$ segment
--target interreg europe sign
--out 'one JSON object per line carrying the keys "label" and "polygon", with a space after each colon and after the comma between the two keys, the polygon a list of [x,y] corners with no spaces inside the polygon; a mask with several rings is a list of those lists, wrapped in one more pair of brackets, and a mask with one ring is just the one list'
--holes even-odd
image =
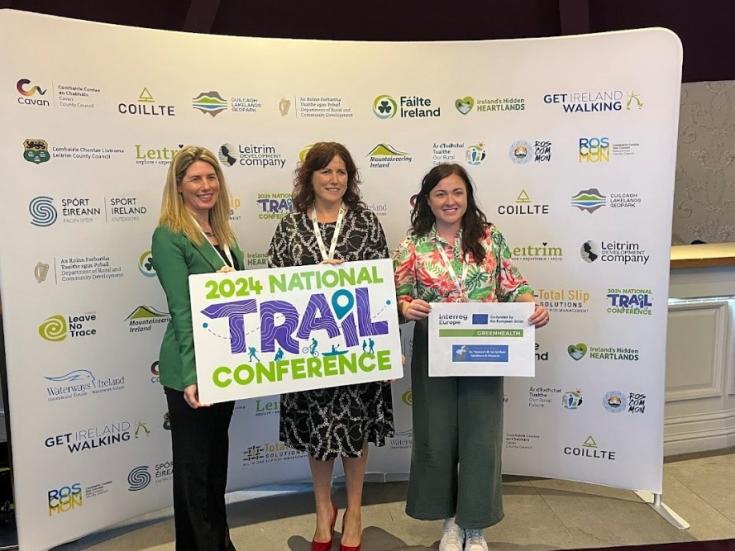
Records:
{"label": "interreg europe sign", "polygon": [[199,397],[202,402],[211,403],[297,391],[400,378],[403,374],[392,264],[388,259],[347,263],[335,266],[321,265],[194,275],[189,278]]}

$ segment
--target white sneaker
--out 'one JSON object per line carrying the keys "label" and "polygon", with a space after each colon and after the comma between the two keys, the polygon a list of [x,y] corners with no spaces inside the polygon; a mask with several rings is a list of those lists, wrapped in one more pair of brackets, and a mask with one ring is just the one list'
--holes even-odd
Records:
{"label": "white sneaker", "polygon": [[488,545],[485,539],[483,529],[468,529],[464,531],[466,537],[464,551],[488,551]]}
{"label": "white sneaker", "polygon": [[464,540],[464,530],[454,522],[454,517],[445,519],[443,529],[443,534],[439,546],[439,551],[462,551],[462,548]]}

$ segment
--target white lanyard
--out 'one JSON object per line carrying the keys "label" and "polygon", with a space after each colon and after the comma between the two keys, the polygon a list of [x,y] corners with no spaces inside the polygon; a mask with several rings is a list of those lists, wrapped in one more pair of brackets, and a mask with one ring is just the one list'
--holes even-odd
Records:
{"label": "white lanyard", "polygon": [[464,296],[464,284],[467,277],[469,262],[468,264],[463,257],[461,261],[463,266],[461,280],[457,278],[456,273],[443,247],[440,243],[436,242],[435,245],[450,276],[454,282],[460,295]]}
{"label": "white lanyard", "polygon": [[312,219],[313,230],[322,256],[323,260],[333,259],[339,235],[346,210],[343,203],[341,203],[332,240],[328,252],[326,249],[317,219],[316,208],[313,207],[311,219]]}
{"label": "white lanyard", "polygon": [[228,263],[217,248],[210,242],[208,237],[205,233],[196,219],[193,216],[192,218],[205,239],[210,245],[218,256],[224,265],[229,266],[235,269],[235,265],[233,259],[230,249],[227,243],[222,244],[225,255],[229,261],[229,265]]}

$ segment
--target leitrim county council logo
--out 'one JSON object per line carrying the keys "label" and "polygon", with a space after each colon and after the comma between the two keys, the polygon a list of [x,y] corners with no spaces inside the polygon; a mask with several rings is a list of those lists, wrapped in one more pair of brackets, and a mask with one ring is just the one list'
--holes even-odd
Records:
{"label": "leitrim county council logo", "polygon": [[475,104],[474,98],[470,96],[466,96],[463,98],[459,98],[455,100],[455,107],[459,113],[465,115],[469,113],[473,108]]}
{"label": "leitrim county council logo", "polygon": [[32,199],[29,204],[29,212],[31,216],[31,224],[40,227],[48,227],[55,223],[57,219],[57,212],[53,204],[53,198],[46,196],[39,196]]}
{"label": "leitrim county council logo", "polygon": [[59,342],[66,339],[68,330],[66,321],[64,317],[60,315],[55,315],[48,318],[38,326],[38,334],[44,339],[53,342]]}
{"label": "leitrim county council logo", "polygon": [[200,92],[199,95],[192,100],[192,107],[204,113],[208,113],[213,117],[228,108],[227,101],[216,91]]}
{"label": "leitrim county council logo", "polygon": [[376,116],[381,119],[388,119],[395,116],[397,109],[397,103],[390,95],[378,95],[373,102],[373,110]]}
{"label": "leitrim county council logo", "polygon": [[45,140],[39,139],[26,139],[23,143],[24,148],[23,157],[26,161],[39,164],[49,161],[51,157],[48,151],[48,144]]}

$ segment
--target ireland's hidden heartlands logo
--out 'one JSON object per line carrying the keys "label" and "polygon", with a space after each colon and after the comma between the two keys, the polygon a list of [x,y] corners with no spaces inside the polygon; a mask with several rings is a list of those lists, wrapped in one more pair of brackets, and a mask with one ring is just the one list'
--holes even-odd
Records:
{"label": "ireland's hidden heartlands logo", "polygon": [[477,113],[519,112],[525,110],[525,98],[519,97],[499,97],[477,98],[470,96],[466,96],[455,99],[454,105],[458,113],[462,115],[469,115],[473,110]]}
{"label": "ireland's hidden heartlands logo", "polygon": [[639,349],[628,346],[588,346],[586,343],[581,342],[568,345],[567,351],[569,356],[575,361],[579,361],[586,357],[590,360],[596,360],[626,362],[637,362],[639,359]]}

